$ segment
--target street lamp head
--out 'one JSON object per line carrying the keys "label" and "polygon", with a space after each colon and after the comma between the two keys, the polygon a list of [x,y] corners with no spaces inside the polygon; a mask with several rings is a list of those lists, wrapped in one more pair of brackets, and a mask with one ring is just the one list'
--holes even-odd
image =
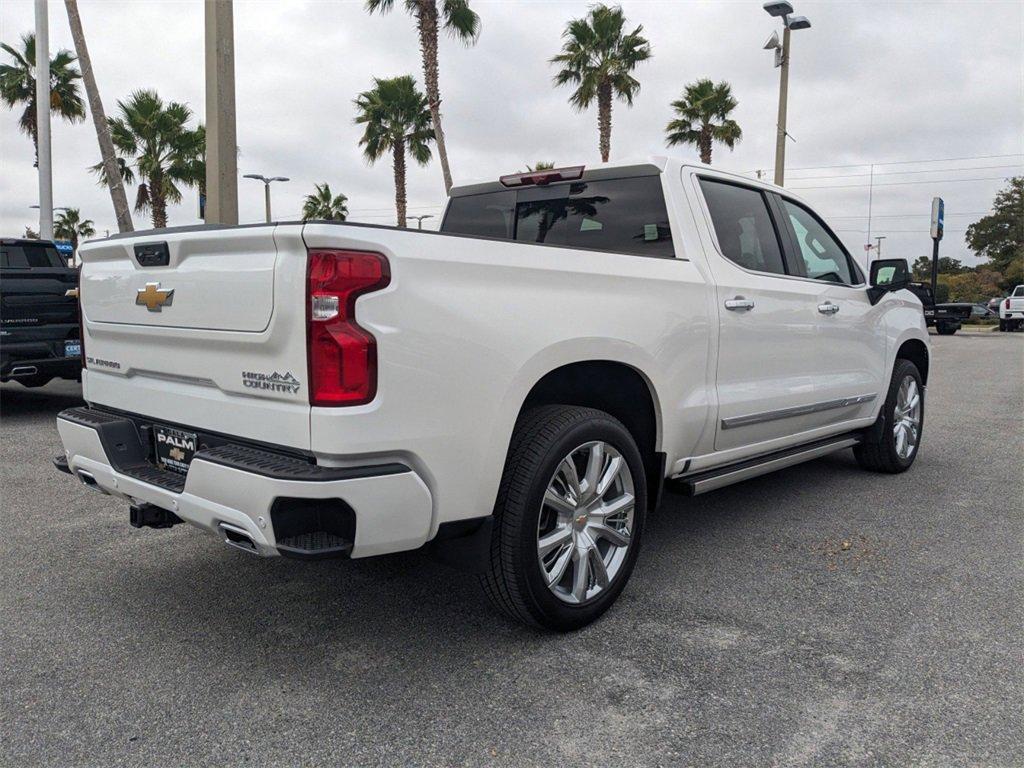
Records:
{"label": "street lamp head", "polygon": [[255,180],[259,180],[265,183],[269,181],[267,178],[260,174],[244,174],[244,178],[254,179]]}
{"label": "street lamp head", "polygon": [[792,16],[786,20],[787,22],[787,27],[791,30],[796,30],[807,29],[811,27],[810,21],[804,16]]}
{"label": "street lamp head", "polygon": [[793,7],[791,3],[784,0],[770,0],[764,3],[763,7],[766,12],[773,17],[786,16],[793,13]]}
{"label": "street lamp head", "polygon": [[273,177],[268,180],[272,182],[275,181],[286,182],[290,180],[288,177],[283,177],[277,176],[279,177]]}

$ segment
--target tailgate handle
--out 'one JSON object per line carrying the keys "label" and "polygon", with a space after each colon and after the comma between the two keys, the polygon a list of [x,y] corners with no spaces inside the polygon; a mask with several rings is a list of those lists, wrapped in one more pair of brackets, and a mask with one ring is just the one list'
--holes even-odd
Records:
{"label": "tailgate handle", "polygon": [[169,250],[166,242],[156,242],[154,243],[142,243],[134,245],[134,251],[136,259],[140,266],[145,267],[168,266],[169,262]]}

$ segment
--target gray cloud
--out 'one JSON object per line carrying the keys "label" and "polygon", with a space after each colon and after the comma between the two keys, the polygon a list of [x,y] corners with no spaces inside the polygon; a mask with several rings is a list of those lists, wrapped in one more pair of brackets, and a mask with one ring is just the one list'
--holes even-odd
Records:
{"label": "gray cloud", "polygon": [[[913,258],[929,251],[927,216],[932,195],[945,196],[949,218],[942,253],[970,260],[961,232],[1003,184],[1000,178],[965,182],[943,180],[1009,176],[1024,171],[1023,6],[1016,2],[956,3],[832,3],[794,0],[815,26],[794,34],[788,167],[857,165],[861,167],[791,170],[786,181],[828,216],[850,248],[861,254],[866,237],[868,197],[866,164],[919,159],[1019,154],[1015,157],[915,165],[879,165],[874,189],[872,235],[887,235],[885,253]],[[412,21],[400,8],[385,17],[368,17],[360,2],[267,3],[235,1],[239,170],[291,176],[292,182],[274,187],[275,214],[296,217],[303,196],[322,180],[349,196],[353,219],[389,223],[393,220],[393,189],[389,162],[369,167],[358,150],[351,100],[376,77],[412,73],[421,80],[418,44]],[[584,2],[478,2],[484,32],[474,48],[445,39],[441,47],[441,83],[453,171],[457,179],[491,178],[541,159],[569,163],[598,161],[595,112],[573,113],[564,90],[553,89],[548,59],[557,52],[565,20],[586,13]],[[746,173],[773,166],[777,73],[762,45],[776,25],[754,2],[623,2],[630,20],[644,25],[655,55],[637,72],[643,87],[633,109],[617,103],[613,115],[612,158],[665,153],[663,128],[671,116],[670,103],[689,81],[704,76],[731,81],[740,104],[736,115],[745,137],[734,153],[716,147],[714,165]],[[201,117],[203,105],[202,2],[82,2],[81,11],[107,112],[134,88],[155,86],[166,99],[187,101]],[[55,204],[78,206],[103,229],[115,227],[108,195],[85,169],[99,158],[92,126],[54,124]],[[0,230],[18,235],[35,217],[28,207],[37,201],[30,140],[17,132],[15,113],[0,112],[4,172],[0,180]],[[439,212],[444,200],[440,169],[436,163],[409,172],[410,205],[416,213]],[[30,0],[7,0],[0,8],[0,27],[5,43],[33,27]],[[256,182],[240,181],[241,219],[254,222],[262,217],[262,191]],[[72,47],[62,2],[50,4],[52,46]],[[195,193],[169,211],[172,225],[196,221]],[[694,151],[676,148],[672,152],[694,160]],[[953,171],[974,166],[994,166],[988,170]],[[934,173],[894,174],[931,169]]]}

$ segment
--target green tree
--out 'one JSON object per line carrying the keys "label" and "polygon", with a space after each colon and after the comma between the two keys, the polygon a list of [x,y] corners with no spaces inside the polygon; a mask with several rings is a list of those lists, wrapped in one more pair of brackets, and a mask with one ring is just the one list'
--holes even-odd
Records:
{"label": "green tree", "polygon": [[[188,124],[192,117],[192,110],[183,103],[173,102],[165,103],[154,90],[139,90],[132,93],[127,100],[118,102],[118,116],[109,119],[112,138],[118,157],[119,170],[125,183],[134,183],[137,175],[139,180],[135,206],[137,212],[150,212],[153,228],[167,227],[167,204],[182,201],[181,186],[203,188],[205,176],[205,132],[204,127],[190,128]],[[105,185],[107,180],[103,164],[99,163],[93,169]]]}
{"label": "green tree", "polygon": [[[425,86],[446,192],[450,191],[452,180],[440,110],[438,51],[438,33],[440,24],[450,36],[468,45],[475,43],[479,35],[480,23],[478,15],[471,9],[467,0],[441,0],[439,10],[437,0],[405,0],[406,10],[415,17],[419,34]],[[389,12],[394,7],[394,0],[366,0],[366,8],[369,13],[378,12],[382,14]]]}
{"label": "green tree", "polygon": [[314,220],[345,221],[348,215],[347,198],[344,194],[333,195],[328,183],[316,184],[314,193],[306,196],[304,200],[302,217],[303,221]]}
{"label": "green tree", "polygon": [[[931,280],[932,259],[931,256],[920,256],[913,262],[912,269],[912,273],[915,280],[926,282]],[[943,274],[950,275],[959,274],[969,269],[962,264],[959,260],[951,257],[939,257],[938,270],[939,274]]]}
{"label": "green tree", "polygon": [[[14,63],[0,63],[0,97],[8,107],[14,108],[22,104],[26,105],[19,120],[19,128],[31,137],[35,150],[35,164],[38,165],[38,133],[36,117],[36,87],[35,72],[36,50],[34,33],[22,34],[20,51],[5,43],[0,44],[0,48],[10,56]],[[60,49],[50,60],[50,96],[51,108],[55,114],[71,123],[85,120],[85,110],[79,87],[80,73],[74,65],[76,58],[68,49]]]}
{"label": "green tree", "polygon": [[64,240],[70,242],[72,246],[72,259],[77,253],[80,239],[93,237],[96,233],[93,220],[87,219],[82,219],[79,208],[68,208],[58,214],[54,221],[54,235],[56,239]]}
{"label": "green tree", "polygon": [[666,142],[669,147],[681,144],[691,144],[697,147],[702,163],[711,164],[713,142],[720,142],[731,150],[742,137],[741,127],[729,115],[736,109],[737,103],[731,92],[730,83],[723,81],[716,84],[709,79],[703,78],[685,87],[682,97],[671,104],[678,118],[669,122],[666,128]]}
{"label": "green tree", "polygon": [[650,43],[642,36],[642,26],[638,25],[632,32],[625,33],[626,20],[621,8],[598,4],[590,8],[587,17],[571,20],[563,33],[563,50],[550,61],[562,67],[554,78],[555,86],[576,85],[569,101],[578,112],[587,109],[596,99],[598,106],[599,148],[603,163],[609,161],[612,121],[612,102],[616,97],[631,105],[640,88],[640,82],[631,74],[639,63],[651,57]]}
{"label": "green tree", "polygon": [[395,190],[397,221],[399,227],[406,227],[406,154],[423,166],[431,160],[430,143],[434,138],[427,98],[417,89],[415,79],[408,75],[387,79],[374,78],[374,89],[360,93],[355,102],[358,112],[355,122],[366,126],[359,143],[371,165],[389,152],[392,156]]}
{"label": "green tree", "polygon": [[991,270],[978,271],[968,270],[961,273],[946,276],[945,282],[948,287],[948,300],[955,302],[968,302],[975,303],[985,301],[999,294],[998,280],[1002,277]]}
{"label": "green tree", "polygon": [[1010,179],[1007,187],[997,193],[992,206],[992,212],[969,226],[965,238],[968,245],[978,256],[987,258],[992,269],[1001,273],[1004,279],[1002,286],[1005,290],[1011,290],[1024,272],[1024,175]]}
{"label": "green tree", "polygon": [[550,170],[555,168],[554,162],[542,161],[536,161],[533,166],[528,164],[527,167],[526,172],[535,172],[545,170]]}

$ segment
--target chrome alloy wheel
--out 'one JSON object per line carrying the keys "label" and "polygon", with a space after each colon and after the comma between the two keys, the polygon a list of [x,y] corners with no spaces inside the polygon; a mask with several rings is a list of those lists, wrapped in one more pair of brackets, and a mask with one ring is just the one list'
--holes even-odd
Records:
{"label": "chrome alloy wheel", "polygon": [[910,457],[917,445],[920,437],[921,417],[921,393],[916,379],[909,375],[904,377],[898,390],[894,416],[894,425],[893,429],[896,451],[900,459],[904,460]]}
{"label": "chrome alloy wheel", "polygon": [[538,522],[537,549],[543,578],[554,595],[566,603],[581,604],[597,596],[612,583],[625,561],[632,539],[635,500],[633,478],[625,458],[612,446],[602,441],[592,441],[579,446],[562,459],[547,485]]}

